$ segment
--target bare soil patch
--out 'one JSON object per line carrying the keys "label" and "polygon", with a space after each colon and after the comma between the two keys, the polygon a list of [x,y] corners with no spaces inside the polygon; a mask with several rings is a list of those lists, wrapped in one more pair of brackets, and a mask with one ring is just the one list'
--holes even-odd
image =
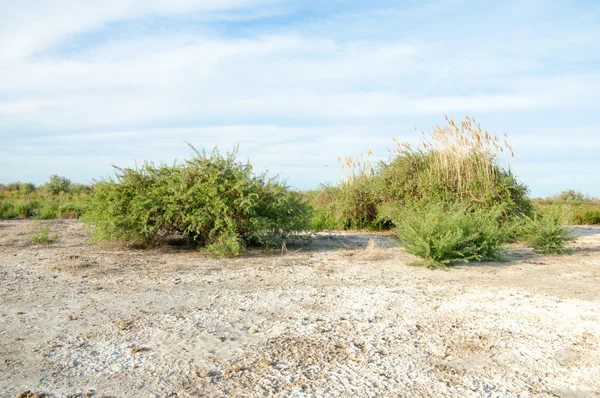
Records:
{"label": "bare soil patch", "polygon": [[387,234],[321,233],[311,245],[267,254],[256,250],[241,258],[217,259],[178,246],[144,251],[91,246],[80,222],[68,220],[47,222],[61,237],[57,244],[35,247],[27,242],[33,223],[27,220],[0,221],[0,397],[31,396],[79,397],[314,396],[363,396],[600,397],[600,228],[576,228],[577,238],[572,256],[541,256],[517,245],[509,249],[505,263],[469,264],[442,271],[407,266],[414,258],[401,251]]}

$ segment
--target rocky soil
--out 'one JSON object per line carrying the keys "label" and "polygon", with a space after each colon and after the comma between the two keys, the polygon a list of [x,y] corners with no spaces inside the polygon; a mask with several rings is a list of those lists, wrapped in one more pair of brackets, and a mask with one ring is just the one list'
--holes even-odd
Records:
{"label": "rocky soil", "polygon": [[0,221],[0,397],[30,396],[75,397],[257,397],[426,396],[483,397],[600,397],[600,228],[578,228],[573,254],[564,256],[540,256],[521,246],[508,249],[508,262],[463,265],[444,271],[407,266],[413,260],[384,235],[333,233],[319,235],[309,247],[294,247],[268,254],[256,250],[239,259],[214,259],[190,249],[173,246],[147,251],[92,246],[78,221],[55,221],[47,223],[61,238],[50,246],[33,246],[27,241],[35,226],[30,220]]}

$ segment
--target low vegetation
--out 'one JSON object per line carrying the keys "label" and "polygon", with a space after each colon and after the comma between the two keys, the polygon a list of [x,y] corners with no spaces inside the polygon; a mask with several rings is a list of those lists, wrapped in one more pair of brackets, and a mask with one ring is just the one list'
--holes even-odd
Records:
{"label": "low vegetation", "polygon": [[[115,241],[134,246],[153,246],[173,237],[179,237],[207,252],[219,255],[239,255],[250,245],[281,246],[292,236],[305,237],[305,231],[344,229],[394,230],[408,251],[422,258],[421,263],[431,267],[452,265],[460,262],[499,260],[504,243],[522,241],[541,253],[566,253],[573,236],[563,225],[600,224],[600,202],[574,190],[568,190],[547,199],[529,199],[527,187],[513,175],[510,163],[514,154],[506,135],[498,136],[483,129],[476,120],[468,117],[459,123],[447,117],[445,126],[437,126],[430,132],[423,132],[421,143],[414,149],[410,144],[396,140],[387,160],[373,163],[370,149],[356,157],[337,158],[346,177],[337,185],[322,185],[317,189],[302,193],[292,191],[284,184],[263,174],[255,176],[251,164],[236,161],[237,149],[223,155],[216,150],[209,153],[195,150],[192,158],[181,164],[170,165],[147,163],[138,168],[117,168],[115,177],[95,181],[93,186],[75,184],[65,177],[54,175],[42,186],[17,182],[0,186],[0,218],[23,218],[35,216],[39,219],[64,218],[81,218],[90,227],[95,241]],[[52,241],[52,236],[37,223],[37,242]]]}
{"label": "low vegetation", "polygon": [[578,225],[600,225],[600,204],[595,206],[589,205],[585,205],[577,209],[574,213],[571,224]]}
{"label": "low vegetation", "polygon": [[[514,154],[505,136],[499,137],[484,130],[476,120],[468,118],[458,124],[446,117],[447,125],[435,127],[431,133],[423,133],[422,143],[416,149],[407,143],[395,140],[396,146],[390,150],[390,158],[371,167],[369,150],[358,159],[346,158],[342,165],[347,177],[336,186],[322,186],[306,195],[315,209],[312,225],[316,229],[358,228],[377,229],[392,228],[399,236],[407,250],[423,259],[422,263],[431,266],[444,266],[467,261],[498,260],[503,243],[518,240],[529,242],[535,249],[545,253],[564,253],[570,236],[561,224],[548,217],[536,216],[536,209],[527,195],[527,187],[516,178],[508,164]],[[574,192],[567,192],[564,200],[576,201],[584,198]]]}
{"label": "low vegetation", "polygon": [[538,211],[542,212],[554,209],[563,213],[564,223],[570,225],[600,225],[600,200],[586,196],[582,193],[574,190],[566,190],[553,197],[542,199],[534,199],[533,202],[535,207]]}
{"label": "low vegetation", "polygon": [[85,198],[91,191],[91,187],[83,184],[73,184],[64,177],[53,175],[46,184],[37,187],[32,183],[15,182],[5,185],[0,185],[0,218],[4,219],[37,217],[43,219],[70,218],[79,218],[83,212],[83,203]]}
{"label": "low vegetation", "polygon": [[571,252],[567,243],[575,239],[574,235],[567,229],[563,225],[558,217],[537,217],[526,221],[522,235],[523,239],[533,248],[535,252],[545,254],[563,254]]}
{"label": "low vegetation", "polygon": [[49,245],[55,243],[59,240],[59,235],[50,231],[50,229],[47,225],[43,224],[41,218],[37,217],[34,228],[29,238],[29,242],[33,244],[40,245]]}

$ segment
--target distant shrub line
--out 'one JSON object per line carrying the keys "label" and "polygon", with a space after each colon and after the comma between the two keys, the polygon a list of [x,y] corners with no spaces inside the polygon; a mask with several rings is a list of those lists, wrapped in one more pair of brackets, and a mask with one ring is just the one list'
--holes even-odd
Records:
{"label": "distant shrub line", "polygon": [[78,218],[83,214],[85,197],[93,188],[83,184],[73,184],[68,178],[52,175],[47,183],[39,187],[32,183],[13,182],[6,185],[0,184],[0,218],[4,219],[37,217],[43,219],[70,218]]}

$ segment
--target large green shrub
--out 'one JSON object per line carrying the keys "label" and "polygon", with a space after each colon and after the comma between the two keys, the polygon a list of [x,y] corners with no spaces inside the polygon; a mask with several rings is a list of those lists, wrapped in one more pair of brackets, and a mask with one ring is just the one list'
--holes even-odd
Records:
{"label": "large green shrub", "polygon": [[509,237],[508,230],[499,223],[502,213],[501,209],[472,210],[463,204],[457,203],[451,204],[439,202],[426,202],[422,201],[409,204],[397,210],[392,217],[395,225],[395,230],[407,251],[422,258],[427,266],[432,267],[450,265],[460,262],[496,260],[500,258],[499,251]]}
{"label": "large green shrub", "polygon": [[183,164],[159,165],[148,163],[137,169],[117,168],[116,179],[108,179],[96,182],[82,219],[93,228],[93,235],[96,240],[121,241],[130,244],[150,245],[159,243],[167,236],[174,233],[180,234],[206,251],[222,255],[239,255],[249,242],[267,245],[281,244],[291,235],[298,234],[308,228],[309,207],[299,195],[275,180],[269,180],[265,175],[255,176],[249,163],[243,164],[236,160],[236,149],[224,156],[216,150],[209,153],[194,150],[194,157]]}
{"label": "large green shrub", "polygon": [[[506,216],[533,215],[533,206],[527,196],[528,191],[526,186],[518,181],[510,169],[501,165],[495,152],[497,144],[493,138],[486,139],[478,138],[483,135],[478,133],[479,127],[467,125],[462,135],[453,130],[451,124],[449,128],[439,128],[431,134],[434,142],[425,141],[422,148],[415,150],[406,144],[400,143],[393,157],[387,162],[381,162],[374,187],[378,190],[377,195],[383,203],[399,205],[416,201],[441,202],[453,202],[458,201],[479,209],[502,207]],[[461,143],[459,147],[457,141]]]}
{"label": "large green shrub", "polygon": [[471,209],[501,209],[504,222],[516,217],[533,215],[533,206],[527,195],[527,188],[515,177],[503,156],[513,153],[508,143],[482,129],[474,120],[468,118],[458,126],[450,118],[446,127],[437,126],[430,134],[423,134],[423,141],[416,149],[410,145],[396,140],[397,147],[390,151],[392,155],[387,161],[382,161],[375,167],[371,167],[368,157],[358,159],[346,158],[341,167],[347,172],[345,180],[334,186],[323,185],[316,191],[307,194],[315,210],[313,226],[320,227],[352,229],[361,228],[388,228],[393,225],[390,213],[414,202],[462,202]]}

